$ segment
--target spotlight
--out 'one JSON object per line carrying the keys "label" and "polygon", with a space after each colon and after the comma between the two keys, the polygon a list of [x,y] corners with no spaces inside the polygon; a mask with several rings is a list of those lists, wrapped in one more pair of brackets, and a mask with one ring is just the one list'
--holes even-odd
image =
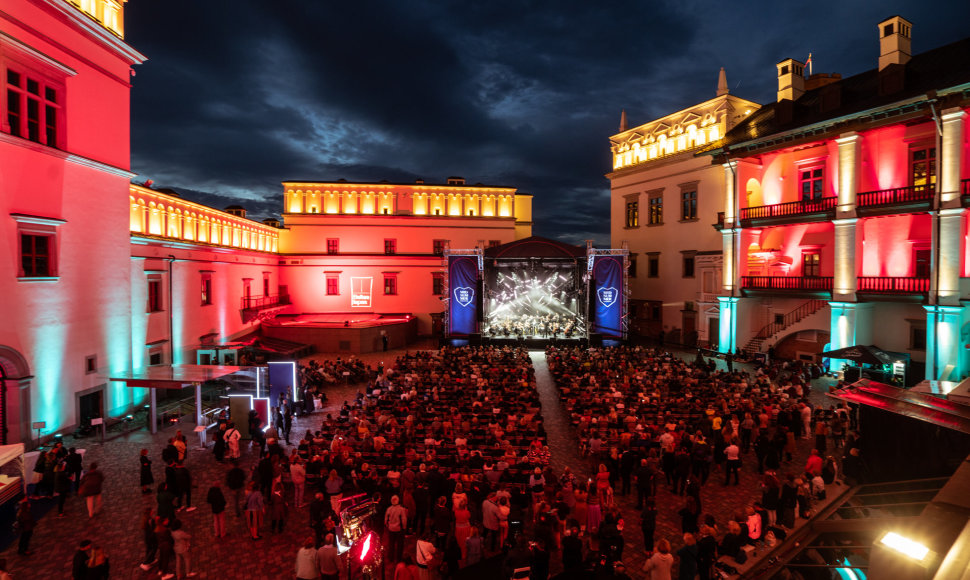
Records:
{"label": "spotlight", "polygon": [[930,553],[930,549],[924,545],[894,532],[888,532],[878,541],[883,545],[894,550],[899,553],[919,562],[924,562]]}

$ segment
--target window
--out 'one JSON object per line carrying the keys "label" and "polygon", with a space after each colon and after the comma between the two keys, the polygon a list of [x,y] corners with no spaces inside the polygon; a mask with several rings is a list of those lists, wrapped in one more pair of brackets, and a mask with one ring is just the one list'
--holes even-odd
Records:
{"label": "window", "polygon": [[695,256],[694,252],[684,252],[682,259],[682,277],[687,278],[695,278]]}
{"label": "window", "polygon": [[916,149],[911,152],[911,169],[910,173],[911,179],[911,185],[919,187],[931,186],[935,184],[936,178],[935,174],[936,156],[936,152],[935,147],[927,147],[925,148]]}
{"label": "window", "polygon": [[384,239],[384,253],[387,255],[391,255],[396,254],[396,239]]}
{"label": "window", "polygon": [[697,190],[692,188],[692,189],[681,191],[681,220],[686,221],[698,220],[697,209]]}
{"label": "window", "polygon": [[631,253],[628,258],[628,276],[632,278],[636,278],[637,264],[637,256]]}
{"label": "window", "polygon": [[821,275],[820,253],[817,251],[807,251],[802,253],[802,276],[807,277],[817,277]]}
{"label": "window", "polygon": [[434,239],[433,242],[433,251],[434,255],[440,256],[444,254],[444,250],[447,242],[447,240],[441,239]]}
{"label": "window", "polygon": [[163,310],[162,303],[162,282],[160,278],[153,278],[148,280],[147,287],[148,294],[147,299],[147,312],[158,312]]}
{"label": "window", "polygon": [[383,276],[384,286],[384,295],[397,295],[397,274],[389,274],[385,273]]}
{"label": "window", "polygon": [[91,374],[97,371],[97,355],[91,355],[86,357],[85,358],[85,374]]}
{"label": "window", "polygon": [[62,90],[60,86],[50,83],[41,76],[7,67],[6,72],[6,119],[10,134],[53,147],[59,146],[59,122],[61,114],[60,105]]}
{"label": "window", "polygon": [[437,296],[444,295],[444,273],[432,273],[432,294]]}
{"label": "window", "polygon": [[801,169],[799,173],[800,177],[800,189],[802,201],[808,201],[820,199],[823,195],[824,175],[824,171],[822,167],[809,168]]}
{"label": "window", "polygon": [[639,226],[638,201],[626,202],[626,219],[625,223],[627,228],[635,228]]}
{"label": "window", "polygon": [[327,238],[327,253],[332,255],[339,253],[339,238]]}
{"label": "window", "polygon": [[161,352],[151,352],[149,355],[149,365],[151,366],[158,365],[162,364],[163,360],[163,356]]}
{"label": "window", "polygon": [[21,214],[10,214],[17,224],[20,260],[18,266],[18,277],[22,279],[48,279],[57,277],[57,227],[64,223],[64,220]]}
{"label": "window", "polygon": [[657,193],[655,194],[651,194],[649,198],[649,225],[661,225],[663,222],[663,200],[662,193]]}
{"label": "window", "polygon": [[649,278],[655,278],[659,277],[659,253],[648,254],[648,270],[647,274]]}
{"label": "window", "polygon": [[263,282],[263,296],[271,296],[271,287],[269,274],[264,273]]}
{"label": "window", "polygon": [[29,278],[34,277],[53,277],[51,253],[52,236],[48,235],[28,233],[22,233],[21,238],[21,276]]}
{"label": "window", "polygon": [[339,287],[339,274],[326,274],[326,295],[331,296],[335,296],[340,294]]}
{"label": "window", "polygon": [[911,324],[910,331],[910,350],[926,350],[926,329],[920,325]]}
{"label": "window", "polygon": [[922,248],[918,249],[914,249],[914,278],[926,279],[930,277],[930,272],[931,250],[927,248]]}
{"label": "window", "polygon": [[211,274],[203,273],[201,280],[201,304],[204,306],[213,304]]}

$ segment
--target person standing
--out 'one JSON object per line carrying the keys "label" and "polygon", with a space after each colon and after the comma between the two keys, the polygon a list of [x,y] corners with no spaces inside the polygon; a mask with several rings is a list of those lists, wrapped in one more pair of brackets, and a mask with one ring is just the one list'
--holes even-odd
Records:
{"label": "person standing", "polygon": [[218,484],[211,486],[208,492],[206,501],[210,504],[213,516],[214,534],[216,538],[221,538],[225,536],[225,508],[227,503],[220,486]]}
{"label": "person standing", "polygon": [[214,435],[215,442],[214,440],[213,452],[217,461],[221,463],[224,461],[226,453],[226,443],[225,436],[227,432],[227,427],[226,423],[220,422],[220,423]]}
{"label": "person standing", "polygon": [[87,574],[87,563],[90,553],[92,544],[90,540],[85,539],[80,542],[78,550],[75,553],[72,564],[72,580],[86,580]]}
{"label": "person standing", "polygon": [[65,462],[61,461],[55,468],[54,473],[54,491],[58,501],[58,517],[65,517],[64,511],[64,507],[72,486]]}
{"label": "person standing", "polygon": [[65,459],[68,474],[70,475],[75,490],[79,489],[81,476],[83,459],[81,455],[77,453],[76,448],[71,447],[67,456]]}
{"label": "person standing", "polygon": [[109,577],[109,561],[102,547],[96,545],[91,547],[91,553],[86,565],[87,569],[86,576],[87,580],[107,580]]}
{"label": "person standing", "polygon": [[171,580],[175,575],[171,573],[171,562],[174,555],[174,541],[172,533],[168,526],[168,520],[161,517],[158,517],[156,523],[155,532],[158,549],[158,573],[162,580]]}
{"label": "person standing", "polygon": [[283,491],[281,486],[274,483],[272,491],[269,497],[269,511],[271,522],[271,531],[275,533],[282,533],[284,528],[287,505],[283,496]]}
{"label": "person standing", "polygon": [[430,569],[436,550],[435,546],[430,540],[429,534],[424,537],[420,538],[416,541],[416,563],[420,570],[420,576],[421,580],[431,580],[433,577],[433,573]]}
{"label": "person standing", "polygon": [[239,459],[240,455],[239,441],[241,437],[240,432],[235,427],[234,423],[230,422],[225,434],[225,439],[228,450],[228,458],[232,461],[236,461]]}
{"label": "person standing", "polygon": [[139,567],[144,571],[149,571],[156,561],[158,548],[158,544],[155,532],[155,519],[153,515],[153,510],[148,506],[144,511],[141,526],[145,547],[145,556]]}
{"label": "person standing", "polygon": [[732,474],[734,475],[734,484],[739,485],[739,474],[741,465],[740,450],[733,437],[724,451],[726,463],[724,486],[729,485],[729,481]]}
{"label": "person standing", "polygon": [[104,479],[104,475],[98,468],[97,462],[93,462],[89,471],[82,477],[79,488],[78,495],[85,498],[89,515],[89,520],[102,511],[102,490]]}
{"label": "person standing", "polygon": [[[192,481],[190,472],[184,463],[180,462],[175,467],[175,476],[178,488],[178,502],[185,511],[190,512],[195,511],[197,508],[193,506],[191,501],[192,497]],[[181,501],[184,496],[184,503]]]}
{"label": "person standing", "polygon": [[657,544],[657,550],[645,563],[642,569],[643,572],[649,572],[649,576],[650,580],[671,580],[671,571],[674,561],[674,557],[671,553],[670,543],[665,539],[661,539]]}
{"label": "person standing", "polygon": [[301,458],[296,455],[290,465],[290,477],[294,487],[294,505],[298,510],[304,506],[304,496],[306,476],[306,469]]}
{"label": "person standing", "polygon": [[329,533],[325,536],[324,545],[317,550],[317,563],[319,568],[321,580],[339,580],[342,563],[335,541],[335,537],[333,533]]}
{"label": "person standing", "polygon": [[159,517],[171,521],[175,519],[176,508],[175,507],[175,494],[168,489],[168,484],[163,482],[159,485],[156,498],[157,506],[157,513]]}
{"label": "person standing", "polygon": [[25,497],[20,501],[16,514],[16,522],[20,533],[17,553],[21,555],[28,556],[33,553],[29,549],[29,545],[35,525],[35,520],[32,511],[29,498]]}
{"label": "person standing", "polygon": [[235,513],[237,517],[242,515],[240,502],[242,491],[246,484],[246,473],[239,467],[235,465],[227,471],[226,481],[227,487],[233,492],[234,498]]}
{"label": "person standing", "polygon": [[399,496],[395,495],[391,497],[391,505],[386,509],[384,519],[384,525],[388,532],[388,550],[389,558],[394,562],[399,562],[403,559],[405,534],[407,529],[407,511],[403,506],[399,505]]}
{"label": "person standing", "polygon": [[171,526],[171,533],[173,541],[173,549],[176,561],[176,577],[180,579],[187,577],[193,577],[197,574],[191,571],[191,566],[190,550],[191,544],[191,535],[182,529],[182,522],[176,519]]}
{"label": "person standing", "polygon": [[148,449],[142,449],[139,457],[140,467],[140,484],[142,488],[142,493],[147,494],[151,492],[150,488],[154,482],[151,466],[152,462],[148,456]]}
{"label": "person standing", "polygon": [[246,498],[246,508],[247,524],[250,535],[253,540],[257,540],[261,538],[259,535],[259,528],[265,507],[263,497],[259,490],[256,489],[254,484],[252,482],[247,486],[248,492]]}
{"label": "person standing", "polygon": [[319,577],[319,568],[317,560],[317,551],[314,546],[314,539],[312,536],[305,539],[303,545],[297,553],[295,565],[295,575],[297,580],[317,580]]}

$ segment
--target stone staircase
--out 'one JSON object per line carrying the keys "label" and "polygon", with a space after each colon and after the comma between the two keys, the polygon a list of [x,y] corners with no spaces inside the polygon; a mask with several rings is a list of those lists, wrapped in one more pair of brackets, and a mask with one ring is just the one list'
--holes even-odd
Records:
{"label": "stone staircase", "polygon": [[786,314],[782,322],[773,322],[766,325],[752,338],[748,342],[743,349],[745,353],[750,354],[762,352],[764,346],[778,335],[829,305],[828,301],[815,299],[805,302]]}

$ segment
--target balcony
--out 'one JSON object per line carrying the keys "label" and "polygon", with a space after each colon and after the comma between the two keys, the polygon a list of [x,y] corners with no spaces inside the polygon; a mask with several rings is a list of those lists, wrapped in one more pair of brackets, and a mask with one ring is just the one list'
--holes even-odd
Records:
{"label": "balcony", "polygon": [[725,223],[725,212],[717,212],[717,220],[713,227],[718,230],[723,230]]}
{"label": "balcony", "polygon": [[241,297],[241,313],[243,322],[245,323],[260,317],[260,313],[266,310],[287,306],[291,304],[289,294]]}
{"label": "balcony", "polygon": [[962,206],[966,207],[970,206],[970,179],[965,179],[961,181],[961,198]]}
{"label": "balcony", "polygon": [[792,291],[798,293],[826,293],[831,292],[833,285],[833,277],[829,276],[741,276],[741,289],[747,291]]}
{"label": "balcony", "polygon": [[866,276],[857,278],[857,293],[884,294],[890,294],[894,295],[905,294],[924,294],[929,292],[930,284],[930,279],[927,277],[872,277]]}
{"label": "balcony", "polygon": [[821,198],[781,203],[772,205],[741,208],[739,212],[740,223],[744,228],[753,225],[766,225],[812,221],[817,221],[823,219],[833,219],[837,201],[837,196],[830,196]]}
{"label": "balcony", "polygon": [[926,211],[932,208],[932,202],[935,191],[934,185],[918,185],[859,193],[857,197],[857,207],[861,215],[880,215],[890,213],[900,213],[904,211]]}

